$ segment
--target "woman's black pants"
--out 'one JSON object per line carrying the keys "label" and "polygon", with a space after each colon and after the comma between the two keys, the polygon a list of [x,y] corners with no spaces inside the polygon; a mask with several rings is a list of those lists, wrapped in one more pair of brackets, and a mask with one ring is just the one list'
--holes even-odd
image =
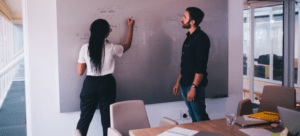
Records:
{"label": "woman's black pants", "polygon": [[98,104],[99,103],[100,112],[101,116],[101,120],[103,129],[103,136],[107,136],[107,130],[109,126],[110,128],[110,104],[114,103],[116,98],[116,82],[114,77],[110,74],[111,75],[99,76],[87,76],[84,82],[82,90],[80,94],[80,100],[81,98],[80,106],[81,112],[80,119],[77,125],[77,129],[79,129],[82,135],[82,136],[86,136],[89,126],[94,114]]}

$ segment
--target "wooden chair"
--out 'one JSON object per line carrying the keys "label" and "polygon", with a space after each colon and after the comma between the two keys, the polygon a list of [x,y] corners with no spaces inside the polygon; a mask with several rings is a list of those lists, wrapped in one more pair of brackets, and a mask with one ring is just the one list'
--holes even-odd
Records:
{"label": "wooden chair", "polygon": [[252,106],[251,104],[251,100],[249,99],[245,99],[241,101],[240,101],[238,105],[237,114],[237,116],[241,116],[246,115],[253,114]]}

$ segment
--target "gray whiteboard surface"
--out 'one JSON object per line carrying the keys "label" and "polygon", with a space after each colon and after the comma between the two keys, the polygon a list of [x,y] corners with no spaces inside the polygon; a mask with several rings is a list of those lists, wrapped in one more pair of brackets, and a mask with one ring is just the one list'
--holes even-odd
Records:
{"label": "gray whiteboard surface", "polygon": [[183,29],[181,25],[181,19],[187,7],[198,7],[204,11],[205,15],[204,19],[200,26],[208,35],[211,41],[211,45],[208,64],[208,85],[206,89],[206,97],[212,97],[218,94],[228,94],[228,0],[128,0],[124,1],[118,0],[57,0],[58,49],[59,69],[60,112],[80,111],[80,99],[79,97],[85,76],[79,76],[77,73],[77,62],[81,46],[88,42],[90,34],[89,29],[92,22],[97,19],[102,18],[107,20],[113,30],[108,38],[109,41],[116,44],[124,44],[128,31],[128,27],[126,19],[132,16],[135,18],[135,22],[132,45],[130,49],[120,58],[116,57],[116,68],[114,74],[117,84],[117,101],[137,99],[141,99],[147,104],[177,101],[183,100],[181,95],[175,96],[172,91],[174,85],[180,72],[181,51],[183,43],[186,37],[187,29]]}

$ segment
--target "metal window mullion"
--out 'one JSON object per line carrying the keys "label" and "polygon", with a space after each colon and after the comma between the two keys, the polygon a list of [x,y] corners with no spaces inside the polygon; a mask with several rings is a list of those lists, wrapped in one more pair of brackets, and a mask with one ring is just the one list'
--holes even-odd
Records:
{"label": "metal window mullion", "polygon": [[283,38],[284,36],[283,45],[283,86],[294,87],[294,41],[295,35],[294,37],[295,28],[294,24],[295,16],[295,2],[292,0],[285,0],[283,6],[284,15],[283,18],[283,32],[284,30]]}
{"label": "metal window mullion", "polygon": [[[8,45],[9,49],[8,47],[9,51],[9,65],[12,61],[12,56],[11,51],[12,45],[10,43],[10,37],[11,39],[10,30],[10,23],[11,22],[7,21],[7,33],[8,31],[7,36],[7,41]],[[10,83],[11,82],[11,78],[12,74],[11,69],[8,76],[8,87]]]}
{"label": "metal window mullion", "polygon": [[[11,52],[10,57],[12,63],[13,60],[13,47],[14,47],[12,43],[12,33],[11,29],[12,31],[12,26],[10,22],[9,25],[9,36],[10,34],[9,43],[11,48],[10,49],[10,54]],[[10,84],[11,84],[14,74],[14,69],[15,69],[14,67],[11,71],[10,80]]]}
{"label": "metal window mullion", "polygon": [[[9,21],[5,20],[5,37],[6,41],[5,39],[6,45],[6,54],[7,52],[6,57],[6,66],[10,63],[9,54],[10,56],[9,47],[10,49],[8,42],[8,23],[7,22]],[[9,74],[6,75],[6,79],[5,92],[9,83]]]}
{"label": "metal window mullion", "polygon": [[[250,38],[250,21],[248,24],[248,28],[249,32],[248,30],[249,35],[248,33],[249,42],[248,51],[249,49],[248,56],[245,56],[249,59],[246,60],[247,64],[247,77],[250,77],[250,60],[251,50],[250,45],[251,47],[250,43],[251,45]],[[248,15],[248,20],[250,18]]]}
{"label": "metal window mullion", "polygon": [[[14,60],[13,57],[14,56],[13,51],[14,46],[12,40],[12,35],[13,37],[12,32],[12,23],[10,23],[10,38],[11,52],[11,60],[13,61]],[[10,71],[12,71],[11,74],[11,81],[12,83],[13,79],[15,72],[16,67],[15,67]]]}
{"label": "metal window mullion", "polygon": [[0,42],[1,45],[0,45],[2,49],[0,53],[1,53],[2,57],[1,55],[0,63],[1,69],[5,66],[3,65],[4,59],[4,53],[3,38],[3,31],[1,27],[3,23],[3,20],[1,15],[0,18],[0,29],[1,37],[0,35],[1,40],[0,38],[1,42],[0,40],[1,44]]}
{"label": "metal window mullion", "polygon": [[[9,39],[10,53],[10,64],[13,60],[12,56],[13,58],[13,51],[12,53],[13,49],[12,51],[13,47],[13,46],[11,42],[12,35],[11,34],[11,24],[9,21],[8,25],[9,25],[8,29],[9,33]],[[9,84],[11,84],[13,75],[13,70],[11,70],[10,75]]]}
{"label": "metal window mullion", "polygon": [[[7,26],[7,20],[3,21],[5,22],[3,27],[4,27],[5,44],[5,65],[6,67],[9,63],[9,48],[7,40],[8,41],[7,35],[8,37]],[[5,95],[7,87],[8,86],[9,78],[8,74],[7,73],[5,76],[4,74],[5,81],[4,89],[3,91]]]}
{"label": "metal window mullion", "polygon": [[[1,18],[1,23],[0,27],[2,27],[1,31],[2,35],[1,34],[2,40],[2,50],[3,56],[2,60],[1,64],[2,62],[2,67],[4,67],[5,63],[5,51],[6,47],[5,49],[4,38],[4,20],[1,16],[2,20]],[[1,98],[3,101],[4,97],[5,83],[5,77],[2,77],[1,80]]]}
{"label": "metal window mullion", "polygon": [[294,78],[295,60],[295,48],[294,50],[295,42],[295,1],[293,0],[289,0],[289,55],[289,79],[290,77],[289,87],[294,87]]}
{"label": "metal window mullion", "polygon": [[269,37],[270,43],[269,41],[270,45],[269,45],[271,50],[270,54],[269,65],[269,79],[272,80],[273,80],[273,35],[272,37],[273,31],[273,26],[271,22],[273,19],[273,14],[271,10],[269,16],[270,14],[270,39]]}
{"label": "metal window mullion", "polygon": [[[4,67],[6,67],[7,63],[7,52],[6,39],[6,35],[5,37],[6,33],[6,29],[5,28],[6,24],[6,20],[4,19],[3,23],[2,27],[3,25],[3,38],[4,52]],[[7,84],[6,82],[7,80],[7,76],[5,75],[3,76],[4,80],[3,78],[4,82],[4,88],[3,92],[4,92]]]}
{"label": "metal window mullion", "polygon": [[[10,56],[11,62],[10,63],[14,60],[13,57],[13,47],[14,47],[12,43],[12,35],[13,37],[12,32],[12,24],[13,23],[9,22],[9,37],[10,35],[9,39],[9,43],[11,48],[10,49]],[[13,80],[14,74],[15,73],[14,70],[15,69],[14,67],[11,71],[10,80],[9,84],[11,84]]]}
{"label": "metal window mullion", "polygon": [[[9,48],[8,39],[8,22],[9,21],[5,20],[6,24],[5,22],[5,30],[6,42],[5,40],[7,49],[6,54],[7,52],[6,57],[7,57],[6,60],[7,58],[6,65],[6,66],[10,63],[9,54],[10,56],[9,52],[10,54],[9,50],[10,46]],[[6,90],[9,83],[9,76],[7,73],[6,78],[6,83],[5,90]]]}
{"label": "metal window mullion", "polygon": [[[245,31],[247,31],[247,35],[247,37],[249,41],[250,43],[250,16],[249,13],[250,14],[250,10],[248,8],[249,12],[248,17],[247,15],[246,19],[247,18],[246,26],[247,28],[243,30]],[[249,46],[248,51],[249,49],[248,55],[249,55],[248,57],[246,53],[246,58],[249,58],[246,60],[247,66],[247,70],[246,68],[247,71],[246,76],[249,77],[250,75],[250,71],[249,73],[250,69],[250,51],[251,49],[250,48],[251,44],[250,46],[251,42],[250,44],[249,42]],[[247,30],[249,30],[248,32]]]}
{"label": "metal window mullion", "polygon": [[254,8],[250,6],[249,12],[249,16],[250,24],[249,22],[250,34],[250,41],[249,48],[250,46],[249,60],[250,64],[249,62],[249,69],[250,85],[249,89],[250,93],[250,100],[253,101],[254,101]]}
{"label": "metal window mullion", "polygon": [[300,43],[300,40],[299,42],[300,38],[300,14],[299,9],[297,9],[298,13],[298,38],[297,36],[298,40],[298,44],[295,46],[298,46],[298,61],[297,59],[298,63],[297,70],[298,71],[297,74],[298,72],[297,77],[297,85],[300,85],[300,62],[299,64],[300,60],[300,45],[299,47]]}
{"label": "metal window mullion", "polygon": [[[2,55],[2,59],[1,57],[0,62],[1,68],[4,60],[4,53],[3,38],[3,29],[1,29],[1,27],[3,23],[3,20],[1,15],[0,17],[0,30],[1,36],[0,34],[1,40],[0,38],[1,45],[0,45],[2,48],[1,53],[0,51],[1,54],[0,55]],[[3,98],[3,89],[4,91],[3,87],[4,89],[3,85],[4,87],[3,82],[3,77],[0,77],[0,100],[4,99]]]}
{"label": "metal window mullion", "polygon": [[5,30],[4,23],[5,25],[5,21],[3,18],[2,25],[2,38],[3,52],[3,63],[2,61],[3,65],[4,68],[6,64],[5,63],[6,59],[6,55],[5,51],[6,53],[5,39]]}
{"label": "metal window mullion", "polygon": [[[3,54],[5,54],[4,58],[5,56],[4,64],[5,68],[7,64],[7,51],[6,36],[6,27],[5,29],[6,25],[6,20],[4,20],[3,27],[4,31],[3,29],[4,35],[3,33],[4,38],[3,42],[4,41],[5,52],[4,50],[5,53]],[[5,91],[7,84],[7,77],[8,76],[4,75],[4,90],[2,91]]]}
{"label": "metal window mullion", "polygon": [[282,86],[288,86],[288,54],[287,56],[288,52],[288,33],[289,35],[288,30],[288,24],[287,26],[288,22],[288,1],[286,1],[288,0],[284,1],[283,6],[283,75]]}
{"label": "metal window mullion", "polygon": [[[9,53],[8,56],[8,61],[9,63],[7,64],[10,64],[12,60],[11,59],[11,48],[12,48],[10,44],[10,28],[9,30],[10,26],[10,22],[8,20],[7,22],[7,28],[6,26],[7,30],[7,38],[8,52]],[[9,87],[11,80],[11,70],[8,75],[7,89]]]}
{"label": "metal window mullion", "polygon": [[[8,24],[7,26],[7,20],[5,20],[5,33],[6,41],[5,39],[6,45],[6,67],[9,63],[9,52],[8,37],[8,33],[7,28]],[[5,92],[6,90],[6,89],[8,85],[9,80],[9,76],[10,75],[6,74],[6,79]]]}
{"label": "metal window mullion", "polygon": [[4,99],[3,98],[3,94],[2,94],[4,89],[3,88],[2,79],[4,78],[0,77],[0,100]]}

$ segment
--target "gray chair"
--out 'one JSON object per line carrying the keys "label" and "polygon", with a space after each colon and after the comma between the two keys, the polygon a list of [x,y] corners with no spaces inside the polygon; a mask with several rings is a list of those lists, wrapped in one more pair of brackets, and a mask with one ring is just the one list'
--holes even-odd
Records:
{"label": "gray chair", "polygon": [[[296,109],[296,92],[295,88],[287,87],[283,86],[267,85],[265,87],[264,85],[262,96],[260,102],[259,109],[258,107],[258,112],[269,111],[278,113],[277,106],[279,106],[291,109]],[[239,104],[237,115],[247,115],[253,113],[251,103],[251,101],[246,99],[247,100],[242,100]]]}
{"label": "gray chair", "polygon": [[[141,100],[129,100],[131,101],[126,101],[115,103],[110,105],[110,116],[111,126],[108,130],[108,136],[125,136],[129,135],[129,130],[136,129],[150,128],[150,126],[145,107],[144,102]],[[174,125],[178,124],[177,122],[168,118],[164,117],[160,119],[160,125],[165,126],[170,125]]]}
{"label": "gray chair", "polygon": [[296,107],[296,92],[295,88],[288,87],[282,86],[273,86],[269,85],[264,87],[262,95],[262,98],[259,105],[258,112],[269,111],[278,113],[278,111],[277,106],[278,106],[290,109],[295,109]]}

